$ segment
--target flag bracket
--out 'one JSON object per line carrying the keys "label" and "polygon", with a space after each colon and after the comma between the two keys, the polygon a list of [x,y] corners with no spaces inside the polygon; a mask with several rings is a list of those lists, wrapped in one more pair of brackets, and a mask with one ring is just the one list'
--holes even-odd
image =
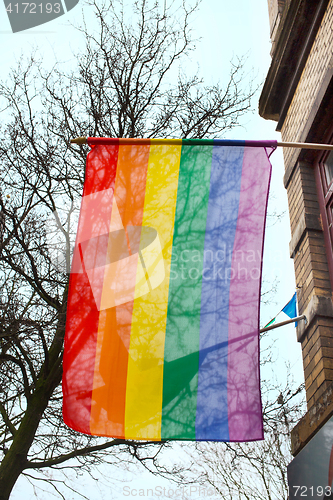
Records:
{"label": "flag bracket", "polygon": [[270,330],[280,327],[285,325],[303,320],[305,321],[305,325],[307,323],[307,319],[305,315],[301,315],[299,316],[298,316],[282,322],[274,324],[270,326],[260,329],[260,333],[263,333]]}

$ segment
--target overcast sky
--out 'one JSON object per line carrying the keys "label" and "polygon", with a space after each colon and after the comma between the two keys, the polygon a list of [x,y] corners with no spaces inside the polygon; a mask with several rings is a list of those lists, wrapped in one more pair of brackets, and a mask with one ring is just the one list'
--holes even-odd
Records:
{"label": "overcast sky", "polygon": [[[235,56],[248,55],[248,70],[254,69],[258,82],[263,82],[270,63],[270,44],[267,0],[202,0],[200,9],[192,26],[196,35],[201,38],[196,51],[192,56],[192,64],[199,65],[201,73],[209,84],[219,79],[223,81],[223,76],[229,72],[229,61]],[[71,50],[76,50],[80,43],[79,35],[71,25],[80,14],[82,6],[80,1],[77,6],[62,17],[34,29],[12,34],[3,2],[0,6],[0,33],[1,77],[5,79],[11,65],[23,54],[29,54],[33,48],[37,48],[43,55],[48,65],[53,65],[56,60],[71,61]],[[293,265],[289,255],[290,232],[287,212],[282,222],[266,229],[265,248],[264,274],[269,281],[277,275],[280,281],[274,303],[261,309],[261,324],[267,323],[286,303],[292,296],[295,290]],[[296,379],[301,381],[303,377],[300,346],[296,341],[295,327],[288,326],[274,331],[266,342],[278,341],[279,352],[274,369],[277,373],[284,371],[284,361],[289,361]],[[257,102],[254,102],[255,113],[248,115],[244,122],[244,127],[231,131],[227,138],[238,139],[280,139],[275,130],[276,123],[264,121],[257,114]],[[273,171],[269,212],[287,210],[287,199],[282,180],[283,176],[283,166],[282,151],[276,151],[271,158]],[[19,481],[16,489],[12,496],[12,500],[35,498],[24,481]],[[141,485],[140,478],[133,475],[130,485]],[[124,498],[120,486],[117,494],[105,498]],[[90,7],[85,6],[85,15],[89,19]],[[103,497],[92,495],[91,499]],[[75,498],[75,495],[66,498]]]}

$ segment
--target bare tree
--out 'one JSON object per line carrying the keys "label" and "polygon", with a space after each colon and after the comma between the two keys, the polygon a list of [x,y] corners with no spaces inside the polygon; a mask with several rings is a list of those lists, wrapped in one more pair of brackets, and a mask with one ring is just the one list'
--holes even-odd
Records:
{"label": "bare tree", "polygon": [[[71,207],[81,194],[87,148],[83,146],[69,146],[69,138],[79,136],[207,138],[217,136],[238,124],[240,117],[250,109],[250,100],[254,93],[247,80],[245,89],[242,60],[231,66],[230,77],[226,86],[206,86],[197,75],[189,76],[181,72],[179,64],[194,47],[190,27],[190,16],[198,8],[184,6],[176,12],[169,8],[161,9],[158,4],[140,0],[131,5],[132,19],[126,20],[122,0],[102,4],[92,1],[89,6],[95,14],[96,30],[92,31],[84,21],[79,28],[86,46],[77,57],[77,67],[70,71],[58,65],[47,72],[36,54],[13,69],[8,81],[0,83],[1,107],[5,125],[1,130],[0,237],[1,280],[0,325],[0,396],[1,430],[0,451],[3,457],[0,469],[0,500],[8,499],[18,477],[31,471],[58,467],[73,458],[77,459],[73,467],[89,469],[101,461],[113,463],[133,459],[161,475],[169,473],[159,462],[160,450],[167,445],[95,438],[76,433],[64,425],[61,416],[61,391],[62,361],[68,280],[67,270],[70,265],[72,207],[61,218],[58,214],[64,206]],[[52,251],[49,238],[51,220],[55,221],[61,242],[62,269]],[[182,473],[174,468],[171,473]]]}
{"label": "bare tree", "polygon": [[[292,459],[290,448],[290,432],[304,412],[304,384],[296,386],[287,367],[285,385],[281,386],[281,381],[273,383],[272,379],[262,380],[263,412],[265,441],[242,443],[197,443],[191,448],[187,447],[187,451],[194,462],[191,468],[191,475],[201,487],[203,492],[210,492],[211,496],[215,494],[229,500],[288,500],[287,467]],[[267,353],[266,361],[272,366],[271,351],[270,348]]]}

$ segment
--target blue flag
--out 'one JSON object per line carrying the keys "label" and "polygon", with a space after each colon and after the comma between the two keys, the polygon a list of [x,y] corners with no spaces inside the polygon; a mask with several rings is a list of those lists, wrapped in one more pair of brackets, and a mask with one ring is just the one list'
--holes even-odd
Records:
{"label": "blue flag", "polygon": [[293,318],[297,316],[296,307],[296,299],[297,301],[296,295],[296,291],[295,293],[290,301],[286,304],[282,310],[282,312],[283,312],[291,318]]}
{"label": "blue flag", "polygon": [[[295,292],[292,298],[271,321],[265,325],[264,329],[265,328],[276,322],[277,315],[278,317],[281,312],[282,312],[287,315],[290,319],[297,317],[297,308],[296,304],[297,302],[297,293]],[[297,322],[295,322],[295,327],[297,326]]]}
{"label": "blue flag", "polygon": [[[286,304],[282,310],[285,314],[291,318],[295,318],[297,315],[297,311],[296,306],[297,296],[296,291],[295,293],[290,301]],[[297,326],[297,322],[295,322],[295,327]]]}

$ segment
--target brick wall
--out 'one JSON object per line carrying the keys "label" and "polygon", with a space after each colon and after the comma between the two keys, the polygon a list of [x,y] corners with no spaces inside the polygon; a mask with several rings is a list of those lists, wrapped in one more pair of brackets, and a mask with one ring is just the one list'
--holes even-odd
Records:
{"label": "brick wall", "polygon": [[[319,29],[296,90],[281,131],[283,141],[297,141],[304,142],[312,121],[309,118],[314,107],[319,107],[320,99],[318,99],[323,80],[328,69],[332,64],[333,30],[333,0],[331,0],[328,5],[326,12],[323,18]],[[284,154],[286,169],[293,160],[294,151],[290,149],[284,149]]]}
{"label": "brick wall", "polygon": [[[330,238],[327,215],[332,203],[331,198],[324,198],[323,187],[321,183],[321,164],[316,163],[316,152],[306,153],[295,148],[284,148],[285,171],[284,182],[288,196],[291,229],[290,254],[294,261],[299,311],[307,316],[307,323],[300,321],[297,327],[297,340],[301,342],[308,411],[291,432],[292,453],[296,455],[315,433],[333,414],[333,307],[332,294],[333,272],[333,246]],[[272,46],[272,61],[259,102],[260,116],[277,121],[284,142],[325,142],[333,133],[333,0],[268,0]]]}
{"label": "brick wall", "polygon": [[302,348],[304,369],[308,408],[311,409],[331,384],[333,380],[333,340],[332,336],[333,320],[330,318],[316,318],[304,337],[302,343]]}
{"label": "brick wall", "polygon": [[[310,321],[310,315],[307,310],[313,296],[320,302],[321,297],[331,299],[331,289],[323,234],[314,175],[314,171],[311,165],[305,162],[298,162],[287,184],[287,188],[292,239],[290,243],[290,252],[294,262],[296,281],[298,288],[298,302],[300,314],[305,313]],[[314,317],[313,322],[306,329],[302,323],[298,327],[298,337],[302,345],[303,361],[308,407],[312,407],[326,389],[328,385],[333,379],[333,319],[326,317],[322,318]],[[332,350],[327,352],[328,340],[332,345]]]}
{"label": "brick wall", "polygon": [[[286,172],[285,181],[288,197],[291,231],[290,253],[294,261],[299,309],[300,314],[306,314],[309,320],[307,326],[301,321],[297,328],[297,335],[302,347],[303,362],[308,409],[312,409],[333,381],[333,318],[332,293],[327,261],[323,230],[318,201],[318,196],[313,165],[297,160],[299,151],[285,147],[284,156]],[[318,109],[322,98],[321,94],[326,73],[332,63],[333,31],[333,0],[331,0],[322,21],[283,124],[281,132],[283,141],[297,141],[304,142],[312,124],[314,108]]]}

